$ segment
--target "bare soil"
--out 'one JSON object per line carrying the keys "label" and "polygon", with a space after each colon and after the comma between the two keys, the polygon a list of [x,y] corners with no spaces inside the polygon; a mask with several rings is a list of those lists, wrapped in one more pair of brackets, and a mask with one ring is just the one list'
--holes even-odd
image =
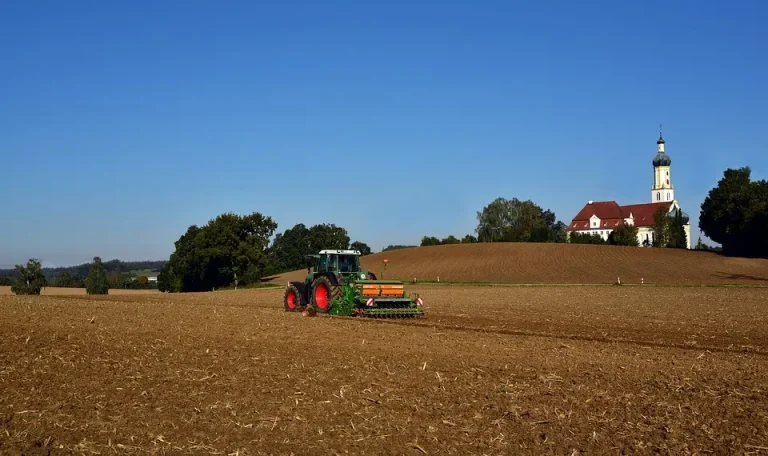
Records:
{"label": "bare soil", "polygon": [[761,454],[768,446],[768,335],[765,331],[768,288],[625,287],[613,286],[502,287],[422,285],[408,288],[424,297],[427,316],[419,320],[379,320],[303,316],[283,311],[280,290],[248,290],[193,294],[132,293],[103,296],[0,296],[0,453],[31,454],[414,454]]}
{"label": "bare soil", "polygon": [[[437,281],[472,282],[575,284],[611,284],[620,278],[623,283],[668,284],[768,284],[768,259],[728,258],[714,252],[686,250],[591,245],[528,243],[482,243],[420,247],[379,253],[363,257],[362,265],[381,277],[409,281]],[[283,284],[291,280],[302,280],[307,270],[301,270],[277,276],[272,281]],[[385,272],[383,268],[385,258],[389,260]]]}

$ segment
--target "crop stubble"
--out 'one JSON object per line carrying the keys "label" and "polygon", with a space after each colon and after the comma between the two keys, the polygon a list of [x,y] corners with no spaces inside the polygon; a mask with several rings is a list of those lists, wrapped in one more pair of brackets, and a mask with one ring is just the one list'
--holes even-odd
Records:
{"label": "crop stubble", "polygon": [[768,446],[768,380],[765,375],[768,336],[764,332],[767,289],[599,287],[409,287],[425,297],[427,319],[387,321],[315,317],[283,312],[278,289],[181,295],[133,294],[105,296],[0,297],[0,450],[101,453],[291,454],[544,454],[660,452],[665,454],[750,453]]}

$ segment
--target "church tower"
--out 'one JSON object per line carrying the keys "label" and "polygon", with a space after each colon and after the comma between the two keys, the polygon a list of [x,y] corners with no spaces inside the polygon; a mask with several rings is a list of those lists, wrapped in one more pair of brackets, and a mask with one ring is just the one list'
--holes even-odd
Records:
{"label": "church tower", "polygon": [[651,199],[651,203],[666,202],[674,201],[674,187],[671,183],[670,170],[671,160],[669,156],[665,154],[665,142],[663,138],[660,125],[660,135],[657,141],[657,154],[652,161],[654,172],[654,181],[652,189]]}

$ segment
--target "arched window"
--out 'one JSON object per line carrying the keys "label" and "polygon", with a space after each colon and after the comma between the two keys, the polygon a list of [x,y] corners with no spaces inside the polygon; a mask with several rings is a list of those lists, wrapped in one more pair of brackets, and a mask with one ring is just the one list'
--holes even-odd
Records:
{"label": "arched window", "polygon": [[657,201],[660,201],[660,192],[657,192]]}
{"label": "arched window", "polygon": [[671,200],[671,196],[670,192],[667,192],[667,200]]}

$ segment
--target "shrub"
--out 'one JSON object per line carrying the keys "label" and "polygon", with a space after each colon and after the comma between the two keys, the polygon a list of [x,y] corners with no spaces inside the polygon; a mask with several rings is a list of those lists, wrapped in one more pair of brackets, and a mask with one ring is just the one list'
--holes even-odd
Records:
{"label": "shrub", "polygon": [[101,259],[97,255],[94,259],[88,275],[85,281],[87,295],[101,295],[108,294],[109,284],[107,276]]}
{"label": "shrub", "polygon": [[15,283],[12,285],[11,290],[14,294],[21,295],[39,295],[43,287],[47,285],[47,281],[42,271],[41,263],[36,259],[30,259],[25,267],[21,265],[15,265],[17,275]]}

